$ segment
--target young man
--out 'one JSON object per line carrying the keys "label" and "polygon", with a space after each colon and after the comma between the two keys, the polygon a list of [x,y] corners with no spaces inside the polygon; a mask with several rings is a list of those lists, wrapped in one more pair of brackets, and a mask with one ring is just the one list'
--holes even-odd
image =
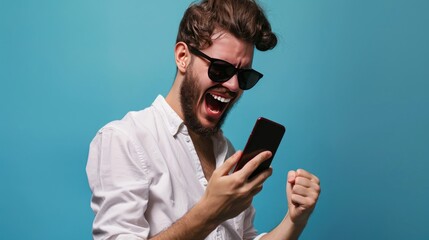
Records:
{"label": "young man", "polygon": [[258,155],[237,172],[229,174],[241,155],[222,134],[220,127],[228,112],[244,91],[253,87],[263,75],[251,69],[254,48],[264,51],[275,47],[277,40],[263,12],[253,0],[207,0],[191,5],[187,10],[181,22],[175,50],[177,73],[173,86],[165,99],[160,95],[150,107],[141,111],[128,113],[122,120],[111,122],[101,129],[91,143],[87,169],[88,178],[93,195],[91,206],[96,214],[93,226],[93,237],[97,239],[296,239],[302,231],[317,201],[320,191],[318,178],[305,170],[289,171],[286,189],[287,194],[288,212],[281,223],[269,233],[258,235],[253,226],[255,211],[251,204],[253,197],[262,189],[262,185],[273,171],[269,169],[252,178],[247,179],[257,166],[272,155],[267,151]]}

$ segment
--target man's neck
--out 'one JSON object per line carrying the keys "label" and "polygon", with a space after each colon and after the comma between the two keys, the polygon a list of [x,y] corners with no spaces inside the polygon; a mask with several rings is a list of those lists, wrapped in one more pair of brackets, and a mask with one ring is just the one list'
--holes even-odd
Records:
{"label": "man's neck", "polygon": [[200,161],[204,173],[207,180],[209,180],[212,174],[216,167],[216,162],[213,147],[213,142],[211,137],[210,136],[206,136],[200,135],[192,131],[189,131],[190,136],[192,140],[196,151]]}

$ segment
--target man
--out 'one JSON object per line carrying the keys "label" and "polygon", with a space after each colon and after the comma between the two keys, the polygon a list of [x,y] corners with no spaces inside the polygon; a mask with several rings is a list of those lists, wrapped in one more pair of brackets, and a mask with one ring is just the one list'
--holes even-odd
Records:
{"label": "man", "polygon": [[242,153],[235,151],[230,142],[224,137],[220,127],[228,112],[244,91],[252,87],[263,75],[251,69],[254,48],[264,51],[275,47],[277,40],[262,10],[253,0],[204,0],[190,6],[182,19],[175,48],[176,77],[172,87],[165,99],[160,95],[150,107],[141,111],[128,113],[122,120],[111,122],[101,129],[91,143],[87,169],[88,178],[93,195],[91,206],[95,213],[93,236],[97,239],[296,239],[303,230],[316,203],[320,192],[319,179],[305,170],[289,171],[286,190],[288,206],[288,212],[281,223],[269,233],[258,235],[253,226],[255,211],[251,204],[253,197],[262,189],[262,185],[273,171],[269,169],[252,178],[248,178],[258,165],[272,155],[267,151],[256,156],[239,171],[229,174]]}

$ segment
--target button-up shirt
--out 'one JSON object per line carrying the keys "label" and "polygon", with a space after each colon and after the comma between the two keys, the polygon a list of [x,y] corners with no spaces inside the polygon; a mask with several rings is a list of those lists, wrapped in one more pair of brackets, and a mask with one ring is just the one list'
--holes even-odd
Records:
{"label": "button-up shirt", "polygon": [[[92,194],[91,206],[95,214],[93,225],[93,239],[146,239],[153,236],[166,229],[188,212],[199,200],[205,191],[207,184],[200,162],[188,131],[182,120],[168,104],[162,96],[158,96],[151,106],[141,111],[129,112],[123,119],[111,122],[98,131],[90,146],[88,161],[86,170]],[[253,220],[255,212],[252,206],[239,215],[220,224],[206,239],[232,239],[258,239],[257,234],[253,226]],[[217,168],[236,151],[220,131],[213,136],[214,152],[216,159]]]}

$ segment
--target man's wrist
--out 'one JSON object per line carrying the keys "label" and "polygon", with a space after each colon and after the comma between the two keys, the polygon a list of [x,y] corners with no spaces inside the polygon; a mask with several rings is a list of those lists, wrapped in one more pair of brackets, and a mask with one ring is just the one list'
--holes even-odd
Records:
{"label": "man's wrist", "polygon": [[283,221],[286,223],[286,226],[289,226],[289,238],[287,239],[298,239],[300,235],[304,229],[307,223],[307,220],[302,220],[292,219],[290,215],[290,212],[288,212],[285,217]]}
{"label": "man's wrist", "polygon": [[296,227],[297,228],[304,228],[306,226],[308,219],[298,219],[300,220],[296,219],[292,219],[289,212],[288,212],[285,217],[284,220],[285,221],[292,226]]}
{"label": "man's wrist", "polygon": [[216,227],[220,224],[216,219],[211,213],[209,210],[208,206],[205,206],[205,202],[200,201],[194,205],[185,217],[185,220],[190,228],[195,229],[200,232],[200,234],[208,236],[207,235],[211,232],[216,229]]}
{"label": "man's wrist", "polygon": [[202,199],[194,205],[194,206],[191,210],[192,213],[190,217],[194,217],[200,221],[200,223],[212,231],[222,222],[218,220],[218,219],[216,215],[211,211],[213,208],[209,206],[211,205]]}

